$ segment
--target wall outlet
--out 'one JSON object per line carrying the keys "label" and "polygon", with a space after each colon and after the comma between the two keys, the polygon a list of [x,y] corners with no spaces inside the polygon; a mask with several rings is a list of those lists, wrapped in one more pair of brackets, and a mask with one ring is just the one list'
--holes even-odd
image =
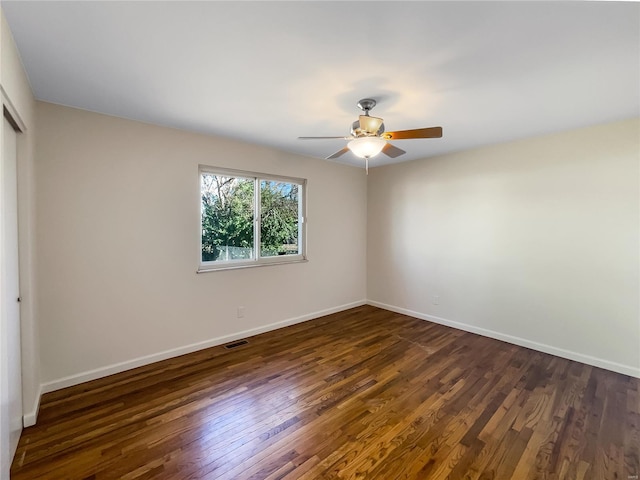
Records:
{"label": "wall outlet", "polygon": [[433,295],[432,299],[432,303],[435,305],[439,305],[440,296],[438,295]]}
{"label": "wall outlet", "polygon": [[241,306],[240,306],[238,307],[237,308],[237,318],[244,318],[245,311],[245,307]]}

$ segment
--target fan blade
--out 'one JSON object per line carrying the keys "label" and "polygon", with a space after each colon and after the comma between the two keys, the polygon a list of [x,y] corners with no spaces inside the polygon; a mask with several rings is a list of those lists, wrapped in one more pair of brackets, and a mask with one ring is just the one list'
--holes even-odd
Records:
{"label": "fan blade", "polygon": [[324,136],[320,137],[298,137],[298,139],[306,140],[315,139],[342,139],[347,140],[351,139],[351,137],[339,136]]}
{"label": "fan blade", "polygon": [[344,147],[344,148],[337,152],[325,158],[328,159],[332,159],[337,158],[341,156],[349,151],[349,149],[348,147]]}
{"label": "fan blade", "polygon": [[421,138],[442,138],[442,127],[430,127],[432,128],[427,128],[408,130],[399,131],[393,132],[385,132],[382,137],[389,140],[414,139]]}
{"label": "fan blade", "polygon": [[387,144],[383,147],[382,152],[383,153],[392,158],[395,158],[406,153],[405,151],[387,142]]}
{"label": "fan blade", "polygon": [[360,129],[368,133],[368,134],[375,135],[378,131],[383,122],[382,118],[373,117],[364,115],[359,115],[359,121]]}

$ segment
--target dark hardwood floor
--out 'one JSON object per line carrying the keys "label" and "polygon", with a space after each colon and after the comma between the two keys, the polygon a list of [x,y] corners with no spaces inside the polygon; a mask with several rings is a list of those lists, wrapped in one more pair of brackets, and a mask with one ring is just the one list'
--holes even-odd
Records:
{"label": "dark hardwood floor", "polygon": [[220,346],[44,395],[37,425],[24,430],[12,468],[12,479],[271,479],[575,479],[637,479],[639,474],[640,424],[640,380],[369,306],[364,306],[250,338],[248,344],[228,351]]}

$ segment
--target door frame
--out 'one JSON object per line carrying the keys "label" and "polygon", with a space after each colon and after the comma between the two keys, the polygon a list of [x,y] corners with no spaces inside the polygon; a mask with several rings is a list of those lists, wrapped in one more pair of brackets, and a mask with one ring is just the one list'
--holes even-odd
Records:
{"label": "door frame", "polygon": [[[15,107],[4,90],[0,85],[0,91],[3,110],[3,116],[16,134],[16,181],[18,181],[19,156],[18,145],[20,135],[26,131],[26,127]],[[8,324],[4,324],[9,320],[3,318],[1,327],[0,368],[2,375],[0,382],[0,390],[3,390],[9,386],[9,357],[7,347]],[[22,423],[24,429],[24,402],[23,395],[24,391],[23,378],[23,349],[22,326],[23,321],[21,309],[19,309],[18,318],[21,332],[20,337],[20,375],[21,383],[20,387]],[[10,425],[9,410],[0,414],[7,417],[0,422],[3,450],[6,442],[9,447]],[[18,204],[16,203],[17,228],[18,254],[18,274],[21,278],[22,272],[20,257],[20,216]],[[7,475],[12,459],[7,458],[9,452],[3,452],[0,461],[0,477]],[[4,155],[4,129],[6,125],[3,120],[3,126],[0,130],[0,155]],[[2,398],[8,400],[8,392],[2,391]],[[4,235],[4,226],[0,224],[0,235]],[[19,280],[17,291],[21,291],[21,280]],[[0,276],[0,285],[4,280]],[[0,299],[9,302],[12,299]],[[0,158],[0,162],[4,162],[4,158]],[[4,191],[0,191],[0,195],[4,195]],[[17,199],[19,203],[19,193],[17,193]],[[8,460],[9,465],[3,465]],[[16,190],[20,186],[16,184]],[[4,189],[1,184],[0,189]]]}

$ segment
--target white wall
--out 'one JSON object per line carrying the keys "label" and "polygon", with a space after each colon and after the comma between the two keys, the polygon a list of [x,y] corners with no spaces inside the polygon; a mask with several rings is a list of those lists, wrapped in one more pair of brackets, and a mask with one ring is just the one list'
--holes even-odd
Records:
{"label": "white wall", "polygon": [[[199,135],[50,104],[37,101],[37,184],[39,309],[42,341],[42,377],[47,391],[204,346],[297,321],[366,301],[366,177],[363,170],[225,139]],[[307,178],[308,263],[273,266],[196,274],[199,251],[199,164]],[[237,319],[237,306],[245,306],[245,318]]]}
{"label": "white wall", "polygon": [[[0,85],[2,89],[2,104],[8,109],[23,131],[17,138],[19,248],[21,304],[22,394],[26,425],[34,423],[40,397],[39,342],[36,315],[34,274],[35,262],[33,234],[35,228],[34,173],[35,115],[35,102],[15,44],[3,13],[0,20]],[[8,478],[9,466],[4,457],[0,462],[0,478]],[[0,429],[2,449],[5,452],[6,433],[5,429]],[[5,350],[0,346],[0,363],[4,363]],[[5,385],[5,371],[1,369],[0,384]],[[6,405],[3,397],[1,413],[4,417]],[[1,129],[5,125],[0,121]]]}
{"label": "white wall", "polygon": [[[640,376],[639,263],[639,198],[640,122],[636,119],[370,170],[368,189],[368,299],[374,304],[635,376]],[[433,296],[440,297],[435,306]]]}

